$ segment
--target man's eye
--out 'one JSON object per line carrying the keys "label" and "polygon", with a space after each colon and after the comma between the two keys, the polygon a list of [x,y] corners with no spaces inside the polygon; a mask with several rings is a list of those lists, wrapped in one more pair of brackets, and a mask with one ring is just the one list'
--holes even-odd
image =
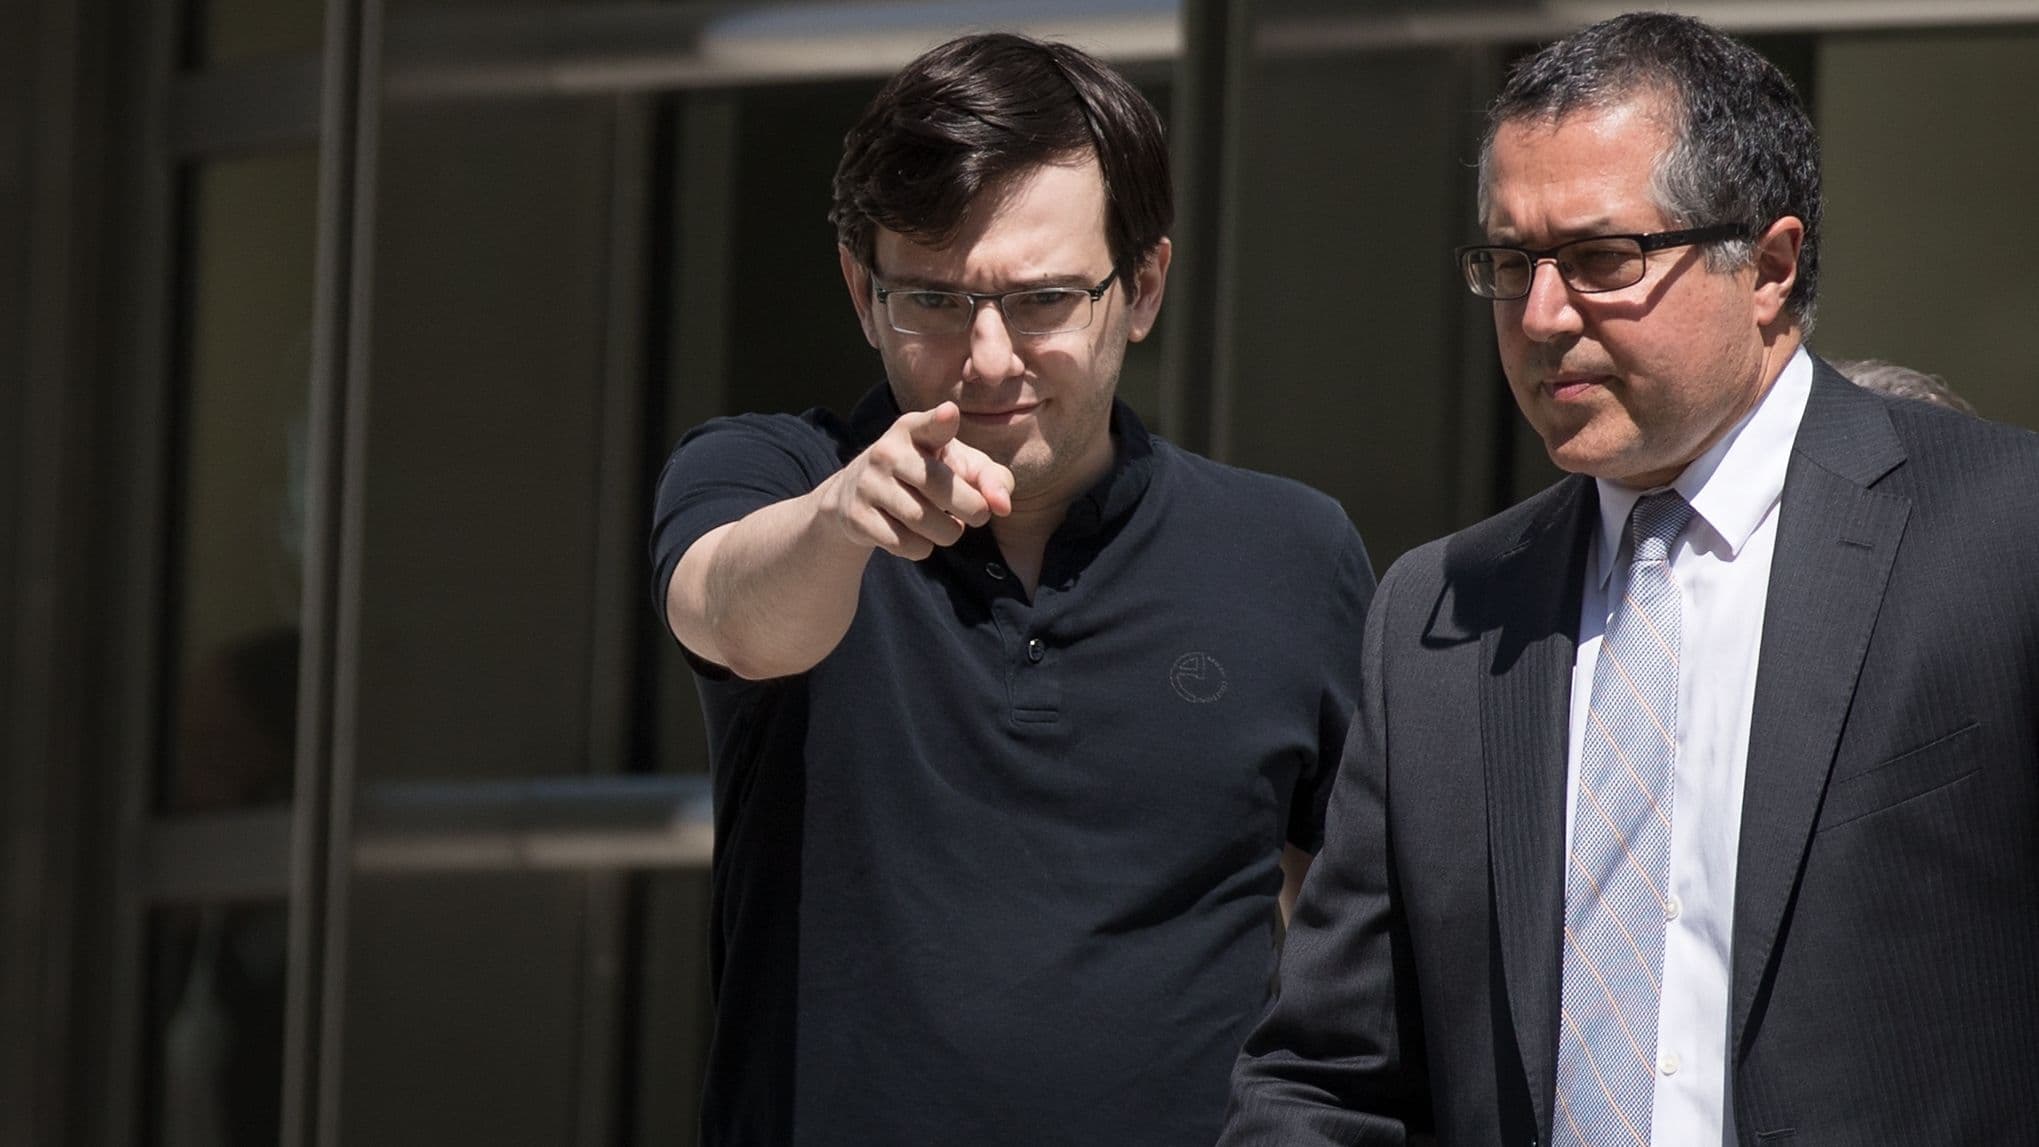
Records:
{"label": "man's eye", "polygon": [[1571,267],[1575,276],[1590,282],[1603,282],[1632,281],[1641,255],[1632,245],[1624,244],[1577,246],[1565,252],[1563,258]]}
{"label": "man's eye", "polygon": [[1469,269],[1473,275],[1490,283],[1497,289],[1513,293],[1528,281],[1532,265],[1527,256],[1517,251],[1505,250],[1474,251],[1469,260]]}
{"label": "man's eye", "polygon": [[1078,299],[1085,297],[1085,292],[1059,288],[1051,288],[1018,293],[1007,296],[1006,306],[1015,312],[1030,315],[1048,315],[1065,314],[1073,310]]}
{"label": "man's eye", "polygon": [[893,297],[920,311],[931,312],[954,309],[961,305],[962,297],[953,293],[932,291],[913,291],[896,294]]}

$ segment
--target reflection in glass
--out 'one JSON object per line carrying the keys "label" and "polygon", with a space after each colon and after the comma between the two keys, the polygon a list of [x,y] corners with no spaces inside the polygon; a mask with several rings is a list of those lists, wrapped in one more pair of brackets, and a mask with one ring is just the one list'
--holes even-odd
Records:
{"label": "reflection in glass", "polygon": [[591,667],[621,626],[633,634],[643,618],[633,606],[597,613],[601,580],[610,569],[637,575],[636,541],[605,530],[605,459],[635,446],[605,421],[607,396],[638,383],[608,374],[617,277],[611,242],[616,228],[615,149],[623,138],[614,98],[575,98],[391,107],[379,125],[369,397],[361,502],[359,653],[354,724],[359,782],[493,780],[614,769],[616,749],[590,742],[596,715],[610,700],[597,694]]}
{"label": "reflection in glass", "polygon": [[279,1141],[287,911],[279,902],[165,907],[151,914],[149,933],[149,1034],[144,1067],[152,1113],[142,1121],[142,1142],[150,1147],[269,1147]]}
{"label": "reflection in glass", "polygon": [[202,812],[287,802],[293,777],[298,638],[295,628],[277,627],[234,639],[209,652],[183,679],[173,751],[180,767],[175,812]]}
{"label": "reflection in glass", "polygon": [[171,616],[172,708],[159,808],[187,814],[286,801],[289,793],[305,504],[304,462],[315,240],[316,154],[306,151],[221,161],[198,167],[187,180],[188,257],[177,452],[179,483],[173,495],[175,606]]}

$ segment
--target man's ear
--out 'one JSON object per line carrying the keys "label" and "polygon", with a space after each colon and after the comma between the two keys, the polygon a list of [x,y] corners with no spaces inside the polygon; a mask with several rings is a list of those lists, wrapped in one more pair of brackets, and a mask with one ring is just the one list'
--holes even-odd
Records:
{"label": "man's ear", "polygon": [[1796,216],[1784,216],[1773,222],[1756,240],[1753,261],[1755,276],[1753,286],[1756,318],[1759,327],[1769,327],[1785,313],[1785,305],[1796,282],[1798,261],[1805,235],[1805,224]]}
{"label": "man's ear", "polygon": [[1142,341],[1150,332],[1156,320],[1165,292],[1167,274],[1172,256],[1171,241],[1164,236],[1142,259],[1134,277],[1136,291],[1130,296],[1129,309],[1128,339],[1134,342]]}
{"label": "man's ear", "polygon": [[869,271],[851,252],[846,245],[838,244],[839,261],[844,279],[861,327],[868,343],[874,348],[879,345],[878,332],[875,317],[875,300]]}

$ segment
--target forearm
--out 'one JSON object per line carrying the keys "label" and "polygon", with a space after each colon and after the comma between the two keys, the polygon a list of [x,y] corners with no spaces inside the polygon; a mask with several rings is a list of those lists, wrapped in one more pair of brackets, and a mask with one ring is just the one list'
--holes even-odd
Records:
{"label": "forearm", "polygon": [[692,652],[751,680],[805,673],[834,649],[855,616],[863,571],[875,549],[913,561],[958,541],[966,528],[1011,512],[1012,475],[1008,469],[954,438],[962,416],[953,402],[944,402],[932,410],[908,412],[861,454],[807,493],[768,505],[700,537],[682,556],[665,591],[670,629]]}
{"label": "forearm", "polygon": [[862,574],[874,547],[855,541],[820,511],[820,491],[772,504],[706,534],[689,548],[676,567],[667,591],[666,608],[670,629],[691,652],[748,679],[767,679],[805,672],[829,654],[847,631],[856,611]]}
{"label": "forearm", "polygon": [[1291,920],[1295,903],[1304,880],[1315,855],[1285,843],[1280,861],[1284,880],[1278,899],[1279,906],[1284,926]]}

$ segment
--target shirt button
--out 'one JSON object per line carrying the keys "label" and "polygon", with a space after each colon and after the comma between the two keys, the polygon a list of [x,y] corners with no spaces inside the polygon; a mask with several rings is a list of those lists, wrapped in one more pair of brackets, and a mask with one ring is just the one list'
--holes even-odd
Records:
{"label": "shirt button", "polygon": [[1668,1077],[1676,1074],[1680,1066],[1679,1057],[1674,1053],[1667,1052],[1660,1058],[1658,1066],[1660,1073]]}
{"label": "shirt button", "polygon": [[1043,660],[1045,653],[1045,643],[1037,637],[1029,640],[1026,649],[1028,661],[1032,663],[1038,663]]}
{"label": "shirt button", "polygon": [[996,562],[987,562],[984,568],[987,575],[993,579],[1001,581],[1006,579],[1008,573],[1003,566]]}
{"label": "shirt button", "polygon": [[1664,904],[1663,913],[1666,921],[1676,920],[1682,912],[1682,905],[1680,899],[1674,895],[1667,898]]}

